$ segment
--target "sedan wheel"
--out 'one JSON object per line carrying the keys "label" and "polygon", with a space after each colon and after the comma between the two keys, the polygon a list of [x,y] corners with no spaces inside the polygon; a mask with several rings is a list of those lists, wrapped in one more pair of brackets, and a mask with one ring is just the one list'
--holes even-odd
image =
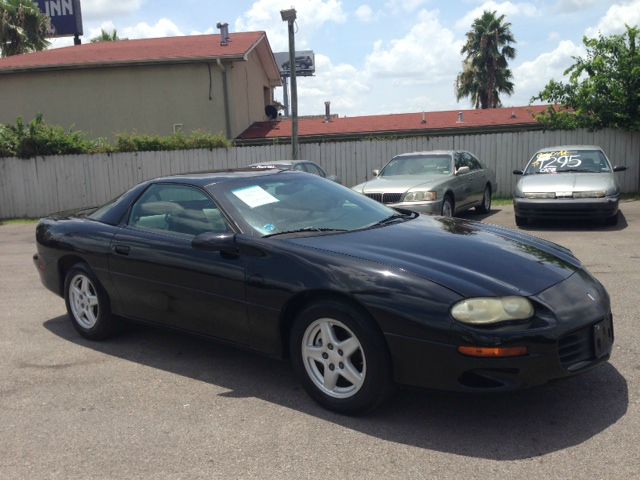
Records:
{"label": "sedan wheel", "polygon": [[295,372],[307,392],[319,403],[326,408],[342,413],[362,413],[375,407],[385,400],[393,390],[390,358],[384,338],[372,320],[355,308],[337,301],[323,301],[308,307],[299,314],[292,328],[290,336],[290,348],[292,364]]}
{"label": "sedan wheel", "polygon": [[115,333],[120,327],[118,320],[112,316],[108,297],[98,280],[87,265],[82,263],[74,265],[66,275],[64,293],[68,313],[74,327],[81,335],[88,339],[97,340],[103,339]]}
{"label": "sedan wheel", "polygon": [[477,213],[489,213],[491,209],[491,204],[492,200],[491,198],[492,194],[490,186],[487,185],[485,188],[481,204],[476,207]]}
{"label": "sedan wheel", "polygon": [[452,217],[453,215],[454,209],[453,202],[449,196],[448,196],[444,198],[442,208],[442,216],[445,217]]}

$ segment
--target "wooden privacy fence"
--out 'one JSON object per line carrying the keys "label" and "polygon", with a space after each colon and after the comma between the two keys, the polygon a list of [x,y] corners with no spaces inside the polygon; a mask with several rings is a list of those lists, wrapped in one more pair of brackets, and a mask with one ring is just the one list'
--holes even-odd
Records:
{"label": "wooden privacy fence", "polygon": [[[37,217],[64,210],[101,205],[141,181],[170,174],[246,166],[255,162],[290,158],[290,145],[282,144],[210,150],[201,150],[41,157],[27,160],[12,158],[0,158],[0,218]],[[517,178],[511,174],[514,169],[521,168],[537,149],[548,146],[585,144],[602,146],[614,165],[626,165],[628,170],[617,175],[623,192],[639,192],[640,162],[640,134],[610,130],[593,132],[578,130],[574,131],[537,131],[459,135],[425,136],[400,139],[366,140],[341,142],[304,143],[300,145],[301,158],[317,162],[330,174],[337,174],[344,185],[351,186],[371,178],[371,170],[382,167],[393,155],[415,151],[442,149],[462,149],[472,151],[490,168],[496,172],[498,188],[495,194],[501,197],[511,196]]]}

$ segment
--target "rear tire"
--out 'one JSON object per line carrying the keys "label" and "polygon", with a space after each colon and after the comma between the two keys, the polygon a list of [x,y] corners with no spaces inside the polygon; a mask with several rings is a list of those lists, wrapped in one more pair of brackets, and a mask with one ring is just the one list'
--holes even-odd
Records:
{"label": "rear tire", "polygon": [[295,321],[290,334],[290,344],[291,360],[295,374],[309,395],[323,407],[336,412],[346,414],[358,414],[372,410],[386,400],[394,390],[390,358],[386,343],[381,333],[367,316],[347,304],[335,301],[323,301],[311,305],[301,312]]}
{"label": "rear tire", "polygon": [[109,298],[97,278],[85,263],[77,263],[67,273],[65,279],[64,296],[68,314],[74,327],[80,335],[91,340],[102,340],[114,334],[119,330],[120,324],[111,312]]}
{"label": "rear tire", "polygon": [[491,200],[492,193],[490,185],[487,185],[484,190],[482,201],[481,205],[476,206],[476,212],[478,213],[485,214],[490,212],[492,199]]}

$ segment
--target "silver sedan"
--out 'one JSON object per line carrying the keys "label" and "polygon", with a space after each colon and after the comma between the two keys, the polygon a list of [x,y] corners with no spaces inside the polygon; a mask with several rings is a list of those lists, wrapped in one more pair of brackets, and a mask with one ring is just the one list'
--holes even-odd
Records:
{"label": "silver sedan", "polygon": [[484,167],[474,155],[466,151],[428,151],[403,154],[393,157],[381,171],[374,170],[375,179],[352,187],[353,189],[389,206],[430,214],[441,215],[450,217],[458,213],[473,207],[478,211],[484,213],[490,211],[492,192],[496,190],[495,173]]}
{"label": "silver sedan", "polygon": [[535,153],[528,163],[524,171],[516,170],[512,173],[522,176],[516,186],[513,198],[516,224],[522,226],[534,219],[598,219],[610,224],[617,224],[620,191],[615,178],[614,172],[627,170],[625,166],[613,167],[602,149],[597,146],[574,146],[546,147]]}

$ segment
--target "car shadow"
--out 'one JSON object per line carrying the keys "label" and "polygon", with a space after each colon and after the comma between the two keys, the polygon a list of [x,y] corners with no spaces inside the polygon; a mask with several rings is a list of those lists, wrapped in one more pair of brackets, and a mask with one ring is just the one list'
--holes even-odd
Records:
{"label": "car shadow", "polygon": [[473,457],[497,460],[511,460],[535,457],[580,444],[617,422],[626,413],[628,406],[628,389],[626,381],[612,365],[608,363],[582,375],[532,389],[506,394],[464,395],[403,389],[387,404],[370,414],[359,417],[342,416],[325,410],[313,402],[297,383],[288,362],[271,359],[189,335],[150,327],[130,326],[124,334],[105,342],[94,342],[84,339],[77,334],[65,315],[44,322],[45,329],[65,340],[105,354],[228,389],[222,396],[237,398],[253,397],[304,413],[383,440],[425,449]]}
{"label": "car shadow", "polygon": [[491,211],[484,213],[480,213],[474,210],[476,209],[467,210],[458,214],[457,217],[459,218],[481,222],[494,216],[500,213],[503,209],[492,207]]}
{"label": "car shadow", "polygon": [[616,225],[606,225],[605,223],[593,220],[557,220],[553,219],[545,220],[530,220],[528,224],[517,228],[526,231],[537,231],[541,230],[556,231],[566,231],[570,232],[583,231],[620,231],[628,228],[628,223],[623,212],[619,210],[618,215],[618,221]]}

